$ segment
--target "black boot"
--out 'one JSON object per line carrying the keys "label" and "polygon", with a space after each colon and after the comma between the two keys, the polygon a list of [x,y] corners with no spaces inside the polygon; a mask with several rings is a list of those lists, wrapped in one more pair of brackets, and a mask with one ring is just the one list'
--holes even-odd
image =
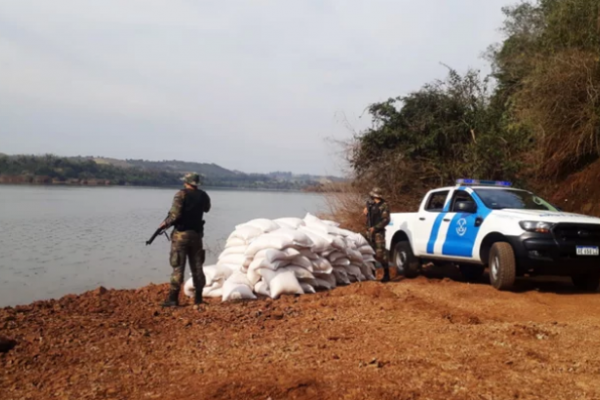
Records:
{"label": "black boot", "polygon": [[202,291],[197,291],[196,290],[195,295],[194,305],[199,305],[204,304],[204,303],[202,295]]}
{"label": "black boot", "polygon": [[179,305],[178,300],[179,296],[179,292],[172,290],[170,290],[169,294],[166,301],[162,303],[162,307],[178,307]]}
{"label": "black boot", "polygon": [[194,305],[199,305],[204,304],[203,299],[203,289],[206,283],[206,279],[202,270],[202,264],[197,269],[198,273],[192,274],[192,278],[194,283],[195,290]]}
{"label": "black boot", "polygon": [[382,283],[386,283],[390,281],[390,276],[389,267],[383,267],[384,271],[384,273],[383,277],[381,281]]}

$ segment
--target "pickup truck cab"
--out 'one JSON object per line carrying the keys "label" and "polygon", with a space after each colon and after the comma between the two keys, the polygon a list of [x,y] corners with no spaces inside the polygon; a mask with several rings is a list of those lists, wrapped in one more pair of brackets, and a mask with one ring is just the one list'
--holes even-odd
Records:
{"label": "pickup truck cab", "polygon": [[436,189],[426,194],[417,213],[393,213],[386,229],[386,247],[390,252],[393,263],[408,277],[417,276],[424,262],[456,264],[467,280],[478,280],[488,266],[491,285],[500,290],[512,289],[517,276],[550,275],[571,277],[575,286],[581,290],[596,291],[600,283],[600,218],[564,212],[529,191],[512,188],[509,182],[484,181],[460,179],[456,186]]}

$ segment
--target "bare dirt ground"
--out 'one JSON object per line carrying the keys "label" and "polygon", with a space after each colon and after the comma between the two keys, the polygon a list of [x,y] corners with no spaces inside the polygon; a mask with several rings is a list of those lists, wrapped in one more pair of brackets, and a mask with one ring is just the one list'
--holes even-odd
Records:
{"label": "bare dirt ground", "polygon": [[195,311],[189,305],[173,310],[163,310],[157,305],[166,295],[167,285],[151,286],[129,291],[101,290],[25,306],[0,310],[0,335],[17,340],[16,348],[0,355],[0,399],[319,399],[600,399],[600,294],[576,294],[568,282],[523,282],[515,293],[497,292],[485,283],[470,284],[433,276],[382,284],[377,282],[360,283],[315,295],[238,303],[211,301],[204,313]]}

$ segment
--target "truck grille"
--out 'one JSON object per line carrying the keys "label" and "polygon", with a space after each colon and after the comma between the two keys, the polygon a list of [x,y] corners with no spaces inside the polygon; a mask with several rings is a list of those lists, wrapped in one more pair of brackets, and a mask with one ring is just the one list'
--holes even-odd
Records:
{"label": "truck grille", "polygon": [[600,225],[588,224],[560,223],[554,227],[553,231],[555,239],[564,241],[581,240],[596,242],[600,242]]}

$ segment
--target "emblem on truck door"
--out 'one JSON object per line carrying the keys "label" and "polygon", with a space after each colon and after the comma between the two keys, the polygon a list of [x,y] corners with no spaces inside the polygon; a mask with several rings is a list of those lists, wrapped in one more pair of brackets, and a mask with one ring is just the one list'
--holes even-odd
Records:
{"label": "emblem on truck door", "polygon": [[457,226],[456,231],[458,235],[462,237],[463,236],[466,234],[467,230],[467,223],[466,219],[462,218],[457,221]]}

